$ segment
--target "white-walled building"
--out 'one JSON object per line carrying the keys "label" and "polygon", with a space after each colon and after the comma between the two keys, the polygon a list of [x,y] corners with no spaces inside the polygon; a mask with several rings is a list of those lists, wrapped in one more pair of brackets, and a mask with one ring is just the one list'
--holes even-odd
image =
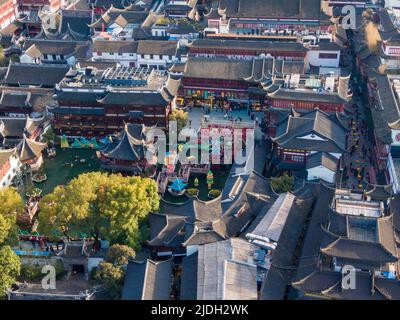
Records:
{"label": "white-walled building", "polygon": [[322,152],[317,152],[312,154],[307,158],[306,163],[307,176],[307,180],[317,180],[321,179],[326,181],[330,183],[335,183],[335,176],[337,169],[338,162],[338,158],[328,153]]}
{"label": "white-walled building", "polygon": [[177,41],[146,40],[142,40],[138,42],[137,57],[137,65],[140,67],[146,67],[159,69],[164,70],[169,65],[179,62],[186,62],[187,57],[185,53],[185,49],[180,47]]}
{"label": "white-walled building", "polygon": [[8,149],[0,150],[0,189],[10,186],[15,176],[19,170],[20,162],[18,158],[14,149]]}
{"label": "white-walled building", "polygon": [[321,67],[335,67],[335,68],[339,67],[341,48],[337,43],[333,42],[327,42],[323,41],[318,43],[317,45],[309,45],[305,61],[306,61],[306,67],[308,68],[312,66]]}
{"label": "white-walled building", "polygon": [[92,59],[95,61],[109,61],[116,62],[120,64],[125,67],[135,67],[137,62],[137,51],[138,43],[133,41],[122,41],[102,40],[94,41],[92,52],[93,56]]}
{"label": "white-walled building", "polygon": [[82,44],[78,45],[76,42],[68,41],[60,41],[38,40],[26,49],[20,57],[20,62],[30,64],[34,63],[38,64],[43,63],[62,64],[66,64],[72,67],[75,65],[77,59],[81,57],[86,57],[89,48],[87,44]]}

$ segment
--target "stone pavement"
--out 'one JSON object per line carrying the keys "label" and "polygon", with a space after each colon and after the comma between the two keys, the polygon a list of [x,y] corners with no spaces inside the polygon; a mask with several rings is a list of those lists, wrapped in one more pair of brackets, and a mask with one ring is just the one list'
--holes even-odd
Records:
{"label": "stone pavement", "polygon": [[372,146],[369,140],[368,133],[367,122],[360,97],[356,95],[353,99],[351,109],[352,114],[349,117],[349,123],[350,131],[348,134],[348,149],[343,159],[343,172],[339,171],[339,188],[340,186],[340,179],[342,182],[342,187],[361,190],[366,187],[365,181],[375,184],[377,183],[374,168],[372,162]]}

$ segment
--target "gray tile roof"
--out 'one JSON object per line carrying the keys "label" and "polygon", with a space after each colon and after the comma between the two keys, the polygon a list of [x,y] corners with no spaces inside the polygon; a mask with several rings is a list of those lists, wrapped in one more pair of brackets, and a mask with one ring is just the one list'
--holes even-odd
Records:
{"label": "gray tile roof", "polygon": [[170,215],[152,214],[150,218],[150,222],[151,238],[147,243],[151,246],[179,247],[184,240],[184,235],[180,232],[185,229],[187,223],[187,219],[186,217]]}
{"label": "gray tile roof", "polygon": [[198,254],[197,252],[193,254],[183,258],[182,268],[181,283],[180,300],[197,300],[197,278],[198,258]]}
{"label": "gray tile roof", "polygon": [[135,137],[131,135],[128,124],[124,128],[123,135],[118,145],[113,149],[104,154],[107,158],[128,161],[139,161],[145,158],[146,152],[146,148],[145,144],[143,140],[136,139]]}
{"label": "gray tile roof", "polygon": [[122,295],[122,300],[169,300],[170,298],[172,275],[172,261],[170,260],[155,262],[150,260],[140,262],[136,261],[131,261],[128,263]]}
{"label": "gray tile roof", "polygon": [[314,197],[305,198],[297,197],[294,201],[283,229],[276,248],[273,253],[271,263],[272,263],[271,267],[268,271],[262,285],[261,290],[260,299],[264,300],[283,300],[286,296],[287,286],[291,285],[293,279],[296,273],[296,256],[298,248],[300,248],[301,244],[300,238],[302,234],[305,222],[315,200]]}
{"label": "gray tile roof", "polygon": [[45,54],[52,55],[60,55],[69,56],[73,54],[76,50],[77,46],[76,42],[67,41],[37,40],[32,42],[29,47],[25,44],[25,53],[32,57],[37,58]]}
{"label": "gray tile roof", "polygon": [[282,5],[282,2],[278,0],[220,0],[219,5],[219,9],[223,11],[228,18],[236,17],[234,18],[312,18],[317,19],[322,16],[321,9],[321,4],[319,0],[294,0],[285,2],[285,5]]}
{"label": "gray tile roof", "polygon": [[372,106],[370,109],[371,111],[374,130],[377,136],[382,142],[387,143],[391,143],[391,131],[389,127],[389,123],[392,123],[400,119],[400,112],[398,104],[394,95],[391,83],[387,75],[383,75],[376,73],[371,77],[370,81],[375,82],[377,86],[377,90],[374,91],[375,100],[377,107]]}
{"label": "gray tile roof", "polygon": [[138,43],[134,41],[122,41],[100,40],[96,40],[98,41],[94,41],[92,51],[95,52],[103,52],[124,53],[136,53],[138,45]]}
{"label": "gray tile roof", "polygon": [[58,64],[33,64],[11,63],[8,68],[6,76],[4,80],[7,85],[31,85],[38,86],[53,87],[64,78],[69,69],[68,65]]}
{"label": "gray tile roof", "polygon": [[184,77],[189,78],[221,79],[230,80],[242,80],[248,77],[252,74],[253,61],[249,60],[230,59],[224,58],[213,58],[213,59],[198,57],[189,57],[185,68]]}
{"label": "gray tile roof", "polygon": [[330,154],[325,152],[316,152],[307,157],[306,164],[306,169],[314,168],[322,165],[323,166],[328,169],[334,172],[336,172],[338,163],[338,159],[336,158]]}
{"label": "gray tile roof", "polygon": [[308,90],[306,91],[297,90],[293,90],[282,88],[278,88],[280,89],[269,94],[269,96],[274,99],[286,99],[296,101],[308,101],[319,102],[332,103],[343,104],[347,102],[336,93],[324,92],[316,92]]}
{"label": "gray tile roof", "polygon": [[342,276],[340,272],[328,271],[316,271],[307,277],[295,282],[294,286],[298,289],[310,295],[315,295],[323,299],[357,300],[396,300],[400,299],[400,284],[398,280],[392,280],[374,277],[370,273],[357,271],[356,276],[356,288],[351,290],[343,290],[341,287]]}
{"label": "gray tile roof", "polygon": [[178,46],[177,47],[178,43],[177,41],[172,41],[152,40],[139,40],[138,43],[137,53],[140,54],[149,54],[164,55],[175,56],[177,52]]}
{"label": "gray tile roof", "polygon": [[191,48],[209,48],[222,49],[226,48],[233,49],[254,51],[256,55],[263,53],[273,53],[274,51],[285,52],[307,52],[307,50],[301,43],[297,42],[281,42],[259,41],[228,40],[206,39],[197,39],[192,42],[189,46]]}
{"label": "gray tile roof", "polygon": [[90,30],[89,25],[92,19],[92,15],[91,11],[66,10],[61,10],[61,22],[59,30],[61,34],[68,32],[70,30],[83,36],[89,38],[91,34]]}
{"label": "gray tile roof", "polygon": [[16,153],[21,161],[27,161],[32,159],[41,157],[42,153],[42,152],[47,146],[47,144],[34,141],[34,140],[24,137],[17,146],[16,149]]}
{"label": "gray tile roof", "polygon": [[[343,153],[346,149],[346,131],[338,122],[325,113],[316,108],[315,110],[296,117],[290,116],[282,123],[278,126],[277,131],[280,135],[272,139],[281,147],[293,149],[300,149],[310,151],[314,151],[338,153]],[[313,134],[323,139],[324,140],[316,140],[299,138],[301,137]]]}
{"label": "gray tile roof", "polygon": [[134,91],[126,92],[110,91],[102,98],[97,101],[103,104],[115,105],[146,106],[167,106],[169,101],[165,99],[161,93],[156,91],[150,92],[146,92]]}

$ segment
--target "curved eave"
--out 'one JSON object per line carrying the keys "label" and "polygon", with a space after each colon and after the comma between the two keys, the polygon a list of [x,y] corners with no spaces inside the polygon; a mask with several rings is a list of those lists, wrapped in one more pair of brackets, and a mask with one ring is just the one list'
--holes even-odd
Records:
{"label": "curved eave", "polygon": [[400,117],[399,119],[393,122],[389,123],[388,122],[388,127],[395,130],[400,130]]}

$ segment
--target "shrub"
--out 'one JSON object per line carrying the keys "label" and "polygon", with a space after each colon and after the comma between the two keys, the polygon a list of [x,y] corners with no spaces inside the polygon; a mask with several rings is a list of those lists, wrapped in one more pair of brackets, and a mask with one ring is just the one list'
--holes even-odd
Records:
{"label": "shrub", "polygon": [[190,188],[186,190],[186,194],[189,196],[197,196],[199,192],[199,189],[195,188]]}
{"label": "shrub", "polygon": [[209,191],[209,196],[213,198],[216,198],[221,195],[221,190],[217,189],[213,189]]}
{"label": "shrub", "polygon": [[23,280],[32,281],[38,280],[42,278],[43,276],[43,274],[41,272],[41,266],[37,265],[27,264],[22,264],[21,267],[20,276]]}
{"label": "shrub", "polygon": [[271,180],[271,185],[273,189],[276,193],[282,193],[290,191],[293,189],[294,180],[295,179],[286,173],[281,176],[277,177],[272,177]]}

